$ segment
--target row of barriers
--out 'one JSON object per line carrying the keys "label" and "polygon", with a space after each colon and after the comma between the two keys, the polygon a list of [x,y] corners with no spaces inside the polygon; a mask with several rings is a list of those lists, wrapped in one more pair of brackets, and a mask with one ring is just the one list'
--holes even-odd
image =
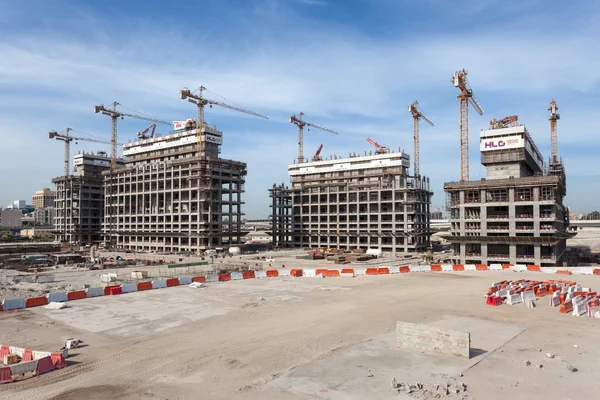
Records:
{"label": "row of barriers", "polygon": [[5,355],[13,354],[19,357],[20,362],[5,366],[0,366],[0,384],[12,382],[20,378],[24,378],[30,376],[37,376],[54,370],[63,368],[67,366],[65,359],[68,350],[61,352],[51,352],[37,351],[11,346],[0,345],[0,358],[4,358]]}
{"label": "row of barriers", "polygon": [[222,282],[258,278],[287,277],[352,277],[364,275],[372,275],[393,274],[415,272],[442,272],[504,270],[518,272],[531,271],[567,275],[579,274],[588,275],[600,275],[600,269],[587,268],[567,269],[545,268],[535,265],[489,264],[433,264],[429,265],[340,268],[329,268],[275,269],[214,274],[210,274],[198,276],[173,278],[99,287],[76,291],[52,293],[44,296],[22,299],[4,299],[0,305],[0,311],[7,311],[48,305],[50,303],[73,301],[94,297],[115,295],[191,284],[193,282]]}

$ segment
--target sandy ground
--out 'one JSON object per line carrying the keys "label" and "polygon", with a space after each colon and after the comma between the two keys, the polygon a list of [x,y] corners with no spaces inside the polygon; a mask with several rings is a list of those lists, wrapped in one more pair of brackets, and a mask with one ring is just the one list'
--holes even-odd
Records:
{"label": "sandy ground", "polygon": [[[208,284],[202,289],[180,287],[69,302],[69,308],[52,311],[40,308],[0,313],[0,343],[44,350],[57,349],[63,336],[74,336],[85,341],[86,347],[73,350],[67,368],[25,381],[0,386],[0,399],[284,399],[400,399],[417,398],[390,389],[390,381],[426,384],[456,382],[467,384],[467,392],[451,398],[480,399],[567,399],[586,398],[597,389],[600,342],[598,338],[598,320],[561,314],[541,300],[535,309],[527,309],[523,305],[494,307],[485,305],[483,295],[491,282],[506,279],[546,279],[554,277],[542,273],[487,272],[419,273],[348,278],[271,278]],[[397,320],[471,332],[472,358],[468,359],[427,354],[401,349],[394,345],[394,328]],[[583,286],[600,287],[600,279],[593,276],[574,276]],[[567,364],[577,367],[578,372],[569,372]],[[546,358],[546,352],[556,353],[555,359]]]}

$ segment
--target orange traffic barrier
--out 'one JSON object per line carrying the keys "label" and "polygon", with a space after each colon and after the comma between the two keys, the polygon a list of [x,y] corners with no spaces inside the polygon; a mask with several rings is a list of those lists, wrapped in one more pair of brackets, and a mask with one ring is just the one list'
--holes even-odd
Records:
{"label": "orange traffic barrier", "polygon": [[48,303],[48,299],[44,296],[39,296],[41,297],[28,298],[25,300],[26,304],[26,308],[41,306],[49,304]]}
{"label": "orange traffic barrier", "polygon": [[137,285],[137,290],[140,291],[151,290],[152,288],[152,282],[138,282]]}
{"label": "orange traffic barrier", "polygon": [[293,269],[290,271],[290,275],[294,277],[302,277],[303,275],[303,270],[301,269]]}
{"label": "orange traffic barrier", "polygon": [[278,277],[279,275],[278,271],[276,270],[267,270],[266,272],[266,276],[269,277]]}
{"label": "orange traffic barrier", "polygon": [[366,275],[377,275],[378,273],[378,269],[376,268],[367,268],[366,271]]}
{"label": "orange traffic barrier", "polygon": [[378,268],[378,274],[388,274],[390,273],[389,268],[385,267],[381,267],[383,268]]}
{"label": "orange traffic barrier", "polygon": [[573,311],[573,307],[572,300],[569,301],[564,303],[560,306],[559,312],[562,313],[567,314],[565,313],[570,313]]}
{"label": "orange traffic barrier", "polygon": [[196,277],[192,277],[192,282],[205,283],[206,281],[206,277],[204,276],[194,276]]}
{"label": "orange traffic barrier", "polygon": [[527,270],[529,271],[533,271],[540,272],[541,270],[539,265],[527,265]]}
{"label": "orange traffic barrier", "polygon": [[408,266],[400,266],[399,268],[399,272],[402,273],[406,273],[410,272],[410,267]]}
{"label": "orange traffic barrier", "polygon": [[178,278],[169,278],[167,279],[166,280],[166,286],[168,287],[179,286],[179,282]]}
{"label": "orange traffic barrier", "polygon": [[557,274],[572,275],[572,272],[569,270],[557,270],[556,273]]}
{"label": "orange traffic barrier", "polygon": [[512,265],[510,264],[502,264],[502,269],[509,269]]}
{"label": "orange traffic barrier", "polygon": [[485,264],[476,264],[476,270],[481,271],[487,271],[488,269],[487,265]]}
{"label": "orange traffic barrier", "polygon": [[431,266],[431,271],[437,272],[441,272],[442,270],[442,266],[440,265],[431,265],[430,268]]}
{"label": "orange traffic barrier", "polygon": [[600,275],[600,269],[594,269],[593,272],[594,275]]}
{"label": "orange traffic barrier", "polygon": [[329,270],[325,269],[318,269],[315,271],[315,275],[322,275],[323,277],[327,276],[327,271]]}
{"label": "orange traffic barrier", "polygon": [[343,274],[354,274],[354,269],[342,269],[341,272]]}
{"label": "orange traffic barrier", "polygon": [[230,281],[231,279],[231,275],[230,273],[226,273],[224,274],[219,274],[218,276],[218,280],[221,281]]}
{"label": "orange traffic barrier", "polygon": [[62,354],[63,353],[51,353],[51,359],[54,366],[54,368],[60,369],[65,367],[68,365],[67,364]]}
{"label": "orange traffic barrier", "polygon": [[245,271],[241,273],[243,274],[242,275],[243,279],[248,279],[255,278],[255,274],[254,271]]}
{"label": "orange traffic barrier", "polygon": [[120,285],[114,285],[110,286],[105,286],[104,289],[104,295],[106,296],[111,295],[111,289],[114,288],[120,288]]}
{"label": "orange traffic barrier", "polygon": [[26,362],[33,361],[33,357],[32,350],[26,349],[24,349],[24,351],[23,355],[21,359],[21,362]]}
{"label": "orange traffic barrier", "polygon": [[456,265],[453,265],[453,271],[463,271],[465,270],[464,265],[460,264]]}
{"label": "orange traffic barrier", "polygon": [[67,292],[67,297],[68,301],[77,300],[87,298],[87,294],[85,290],[79,290],[81,291],[77,291]]}
{"label": "orange traffic barrier", "polygon": [[326,272],[326,276],[329,277],[340,277],[340,275],[339,270],[327,270]]}

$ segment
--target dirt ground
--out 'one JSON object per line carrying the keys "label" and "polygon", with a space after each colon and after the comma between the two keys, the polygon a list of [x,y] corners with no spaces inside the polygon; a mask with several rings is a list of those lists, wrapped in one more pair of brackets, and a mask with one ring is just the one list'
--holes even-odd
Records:
{"label": "dirt ground", "polygon": [[[562,314],[547,305],[546,297],[531,310],[522,305],[494,307],[485,305],[484,294],[491,282],[507,279],[549,279],[557,276],[530,272],[488,272],[418,273],[342,278],[269,278],[208,284],[197,290],[186,286],[69,302],[64,310],[37,308],[0,313],[0,343],[41,350],[54,350],[61,345],[60,337],[71,336],[84,340],[86,346],[72,351],[67,368],[21,382],[0,385],[0,399],[251,399],[394,399],[427,398],[390,389],[390,382],[431,384],[464,383],[468,391],[447,398],[468,399],[566,399],[587,398],[598,389],[597,361],[600,356],[599,320]],[[472,351],[471,359],[434,355],[401,349],[394,345],[395,322],[399,320],[470,332]],[[584,286],[600,289],[600,276],[571,276]],[[569,371],[568,365],[578,368],[576,372]],[[557,355],[553,358],[545,357],[548,352]]]}

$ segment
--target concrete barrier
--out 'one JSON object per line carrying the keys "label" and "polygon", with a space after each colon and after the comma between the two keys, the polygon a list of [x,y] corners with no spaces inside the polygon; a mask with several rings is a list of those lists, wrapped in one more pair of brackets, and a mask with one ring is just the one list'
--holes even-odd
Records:
{"label": "concrete barrier", "polygon": [[206,278],[206,282],[218,282],[219,280],[219,275],[217,274],[209,274],[204,278]]}
{"label": "concrete barrier", "polygon": [[104,288],[87,288],[86,290],[87,298],[94,297],[104,296]]}
{"label": "concrete barrier", "polygon": [[179,284],[182,285],[188,285],[192,283],[192,278],[190,277],[180,277],[179,280]]}
{"label": "concrete barrier", "polygon": [[278,274],[280,277],[285,276],[285,277],[290,276],[291,272],[290,269],[284,268],[280,269],[278,269]]}
{"label": "concrete barrier", "polygon": [[156,280],[152,281],[152,288],[154,289],[165,288],[167,287],[166,282],[165,280]]}
{"label": "concrete barrier", "polygon": [[36,371],[38,363],[38,360],[34,360],[27,362],[23,362],[16,364],[12,364],[10,367],[11,373],[14,377],[14,375],[19,375],[27,373]]}
{"label": "concrete barrier", "polygon": [[138,292],[137,291],[137,284],[133,283],[128,283],[130,284],[124,284],[120,287],[122,287],[122,293]]}
{"label": "concrete barrier", "polygon": [[40,275],[39,277],[38,275],[37,282],[40,283],[47,283],[54,282],[55,278],[55,276],[53,275]]}
{"label": "concrete barrier", "polygon": [[48,301],[49,303],[56,302],[64,302],[68,301],[67,293],[65,292],[59,292],[55,293],[52,293],[47,295]]}
{"label": "concrete barrier", "polygon": [[461,357],[470,358],[470,334],[463,332],[439,329],[425,325],[409,323],[397,321],[396,326],[396,343],[402,347],[422,351],[435,352],[435,353],[455,355]]}
{"label": "concrete barrier", "polygon": [[24,299],[8,299],[2,301],[2,310],[6,311],[9,310],[21,309],[26,308],[26,300]]}
{"label": "concrete barrier", "polygon": [[389,269],[389,273],[391,274],[395,274],[399,273],[399,266],[390,266]]}
{"label": "concrete barrier", "polygon": [[453,271],[453,265],[451,264],[442,264],[442,271],[449,272],[449,271]]}

